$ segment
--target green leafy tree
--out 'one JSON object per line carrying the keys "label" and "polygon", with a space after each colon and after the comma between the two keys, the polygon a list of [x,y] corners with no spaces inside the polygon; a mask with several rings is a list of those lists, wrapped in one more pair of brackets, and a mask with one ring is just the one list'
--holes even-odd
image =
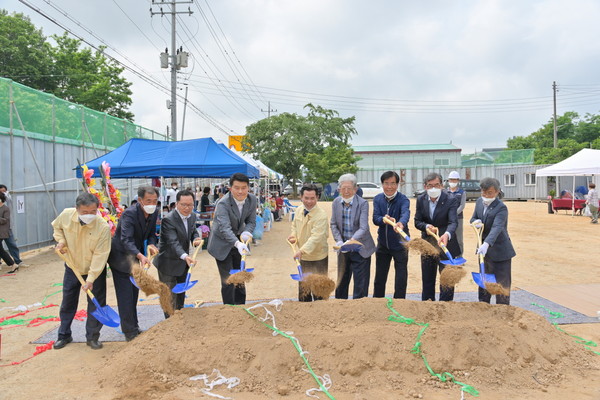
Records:
{"label": "green leafy tree", "polygon": [[57,72],[57,84],[54,94],[63,99],[84,105],[95,110],[106,112],[117,117],[132,120],[134,115],[126,109],[133,103],[130,97],[132,93],[130,89],[131,83],[120,76],[124,69],[109,59],[100,51],[93,52],[89,47],[80,49],[81,41],[77,39],[69,38],[66,33],[61,36],[52,35],[57,44],[52,50],[55,68]]}
{"label": "green leafy tree", "polygon": [[[307,170],[307,176],[312,177],[318,181],[326,183],[332,180],[324,181],[325,169],[338,171],[343,166],[349,167],[344,172],[356,171],[356,160],[349,145],[349,139],[357,132],[353,125],[355,117],[341,118],[337,111],[307,104],[308,113],[307,117],[294,114],[284,113],[261,120],[247,127],[246,134],[242,143],[244,150],[254,155],[269,167],[283,174],[293,182],[300,180],[303,168]],[[292,185],[295,195],[296,186]]]}
{"label": "green leafy tree", "polygon": [[527,136],[519,136],[511,138],[507,142],[507,146],[509,150],[526,149],[535,149],[534,158],[536,164],[551,164],[559,162],[569,157],[584,148],[588,147],[597,148],[596,146],[600,145],[600,117],[592,114],[587,114],[582,120],[577,112],[567,112],[557,118],[557,148],[554,148],[554,124],[553,119],[549,121],[536,131]]}
{"label": "green leafy tree", "polygon": [[342,174],[349,173],[355,174],[358,170],[357,162],[362,158],[353,154],[355,153],[350,145],[343,143],[326,147],[321,154],[317,154],[313,153],[307,154],[304,161],[304,165],[307,170],[307,179],[316,182],[321,183],[323,186],[331,182],[335,182]]}
{"label": "green leafy tree", "polygon": [[52,69],[52,59],[50,55],[50,45],[43,34],[41,29],[37,29],[31,22],[28,16],[18,13],[9,14],[6,10],[0,9],[0,76],[6,77],[20,83],[43,91],[52,92],[54,85],[51,77]]}
{"label": "green leafy tree", "polygon": [[93,51],[88,48],[81,48],[81,40],[69,38],[66,33],[61,36],[52,36],[57,45],[52,46],[42,32],[33,25],[26,15],[15,13],[9,16],[7,10],[0,10],[0,75],[30,87],[53,94],[62,99],[77,103],[89,108],[133,121],[134,115],[128,110],[132,103],[130,87],[131,83],[121,76],[124,69],[108,58],[100,51]]}

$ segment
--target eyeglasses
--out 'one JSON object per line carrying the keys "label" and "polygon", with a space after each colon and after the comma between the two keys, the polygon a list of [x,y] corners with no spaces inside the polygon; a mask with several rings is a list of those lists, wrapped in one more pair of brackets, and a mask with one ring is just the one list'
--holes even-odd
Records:
{"label": "eyeglasses", "polygon": [[179,205],[180,206],[184,208],[192,208],[193,206],[193,204],[185,203],[178,203]]}
{"label": "eyeglasses", "polygon": [[428,184],[424,187],[427,189],[437,188],[441,188],[442,187],[441,184],[437,183],[435,184]]}
{"label": "eyeglasses", "polygon": [[398,186],[398,183],[394,182],[385,182],[381,185],[388,187],[393,187]]}

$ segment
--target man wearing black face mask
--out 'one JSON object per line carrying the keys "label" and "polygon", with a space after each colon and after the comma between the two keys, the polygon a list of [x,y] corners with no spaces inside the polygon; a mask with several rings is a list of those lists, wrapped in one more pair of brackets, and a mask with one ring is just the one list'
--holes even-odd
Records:
{"label": "man wearing black face mask", "polygon": [[[65,269],[63,281],[63,297],[60,309],[60,318],[61,322],[58,334],[58,339],[54,344],[54,349],[61,349],[73,340],[71,334],[71,324],[76,313],[80,294],[79,289],[86,291],[90,289],[101,306],[106,306],[106,264],[110,249],[111,239],[109,225],[96,213],[100,202],[93,194],[83,193],[76,198],[76,208],[66,208],[52,223],[54,238],[57,242],[56,249],[62,253],[69,253],[72,265],[65,265]],[[99,338],[102,325],[92,314],[96,309],[94,303],[88,298],[86,329],[87,345],[96,350],[102,348]],[[82,276],[85,281],[83,288],[71,268],[76,269]]]}
{"label": "man wearing black face mask", "polygon": [[158,190],[151,186],[140,186],[138,190],[138,203],[126,209],[121,216],[112,241],[112,246],[108,262],[111,268],[121,321],[121,329],[127,341],[132,340],[140,333],[137,316],[137,306],[139,291],[130,281],[131,265],[138,262],[143,266],[149,263],[146,256],[145,245],[148,253],[158,253],[156,231],[156,222],[159,211],[156,206],[158,201]]}
{"label": "man wearing black face mask", "polygon": [[[440,257],[447,259],[446,255],[441,251],[440,244],[445,244],[453,257],[459,257],[460,249],[455,234],[457,223],[457,213],[458,203],[456,199],[450,197],[442,188],[442,176],[436,173],[430,173],[425,177],[424,182],[426,192],[417,199],[416,211],[414,219],[415,227],[422,231],[422,238],[428,241],[440,250]],[[435,287],[437,276],[437,269],[441,273],[444,268],[444,264],[440,263],[438,258],[426,256],[421,256],[422,282],[422,301],[429,300],[435,301]],[[454,288],[440,287],[439,301],[452,301],[454,294]],[[441,238],[438,244],[433,237],[427,233],[428,229],[436,233]]]}

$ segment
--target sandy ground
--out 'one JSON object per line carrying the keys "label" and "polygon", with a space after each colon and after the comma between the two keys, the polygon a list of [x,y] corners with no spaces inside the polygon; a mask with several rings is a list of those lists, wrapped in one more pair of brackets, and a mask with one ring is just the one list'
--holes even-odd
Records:
{"label": "sandy ground", "polygon": [[[594,251],[600,242],[600,227],[589,223],[589,218],[567,215],[563,211],[556,215],[548,215],[546,203],[522,202],[509,202],[509,231],[518,256],[513,261],[513,287],[571,284],[600,283],[600,262]],[[136,344],[132,343],[106,343],[104,349],[94,352],[83,344],[72,344],[58,351],[52,350],[35,357],[24,364],[0,367],[0,399],[31,399],[43,396],[48,399],[64,399],[115,398],[98,387],[97,371],[103,369],[104,378],[109,370],[117,377],[123,372],[120,364],[113,364],[113,359],[121,352]],[[273,229],[266,233],[261,243],[252,249],[252,256],[248,258],[248,266],[255,268],[256,278],[248,286],[248,299],[297,298],[297,285],[288,275],[295,272],[295,266],[285,239],[289,232],[289,222],[285,220],[274,224]],[[30,266],[22,269],[14,276],[0,277],[0,319],[16,313],[7,307],[35,304],[60,288],[51,285],[62,281],[63,266],[49,248],[26,253],[23,258]],[[57,325],[56,321],[36,327],[2,327],[0,364],[9,364],[30,357],[36,349],[30,342]],[[201,281],[189,292],[188,301],[220,301],[220,284],[216,264],[207,252],[202,252],[194,276]],[[599,399],[600,373],[593,368],[587,384],[570,385],[564,381],[558,386],[540,394],[539,398],[550,399],[568,398]],[[566,332],[600,343],[599,324],[562,325]],[[464,233],[465,257],[468,261],[467,268],[474,271],[478,268],[474,252],[476,240],[474,233],[467,226]],[[419,258],[413,255],[409,258],[409,277],[408,292],[419,293],[421,284]],[[464,279],[457,287],[457,291],[475,291],[477,286],[469,279]],[[58,307],[33,312],[21,318],[58,314]],[[116,305],[112,280],[108,279],[108,304]],[[336,274],[334,251],[330,253],[329,276],[335,280]],[[60,294],[48,298],[46,304],[60,304]],[[468,203],[465,212],[468,221],[475,203]],[[393,293],[393,281],[391,271],[386,293]],[[248,395],[234,398],[280,398]],[[330,213],[330,202],[320,204]],[[411,220],[411,235],[418,234]],[[374,261],[373,257],[370,290],[374,274]],[[432,394],[423,398],[443,398]],[[372,226],[372,234],[376,236],[376,227]],[[414,214],[414,198],[410,208]],[[428,374],[423,372],[422,377],[427,378]],[[8,269],[4,264],[3,273]]]}

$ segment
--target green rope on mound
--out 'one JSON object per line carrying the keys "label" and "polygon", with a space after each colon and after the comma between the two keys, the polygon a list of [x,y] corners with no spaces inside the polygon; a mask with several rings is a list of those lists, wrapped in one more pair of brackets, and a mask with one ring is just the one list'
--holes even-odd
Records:
{"label": "green rope on mound", "polygon": [[43,305],[45,305],[45,303],[48,298],[53,296],[62,292],[62,288],[61,290],[59,290],[50,294],[45,296],[41,303]]}
{"label": "green rope on mound", "polygon": [[[600,355],[600,352],[593,350],[592,347],[598,347],[597,343],[591,340],[587,340],[578,336],[569,334],[569,333],[559,327],[557,322],[553,322],[552,324],[558,331],[562,332],[577,340],[574,341],[580,344],[583,344],[585,348],[598,355]],[[550,319],[563,318],[564,314],[557,312],[552,311],[545,307],[541,305],[535,303],[531,303],[531,305],[536,306],[545,310],[551,315]]]}
{"label": "green rope on mound", "polygon": [[313,378],[317,383],[321,389],[321,391],[327,395],[331,400],[336,400],[328,391],[323,385],[319,378],[314,372],[311,366],[306,358],[303,353],[296,340],[291,336],[282,331],[275,327],[261,320],[247,308],[242,307],[238,305],[234,305],[234,307],[242,308],[244,310],[251,316],[258,321],[270,329],[276,332],[280,335],[290,340],[301,357],[309,372]]}
{"label": "green rope on mound", "polygon": [[457,381],[451,373],[447,372],[439,373],[435,373],[429,364],[426,357],[423,353],[421,348],[422,346],[421,338],[425,331],[429,327],[429,323],[416,322],[414,319],[405,317],[398,313],[393,307],[393,299],[388,297],[387,305],[388,309],[394,314],[388,317],[388,320],[394,322],[403,323],[407,325],[415,325],[422,326],[417,336],[415,345],[411,351],[411,353],[416,354],[421,356],[427,369],[431,375],[438,378],[442,383],[450,380],[455,384],[461,386],[461,391],[466,392],[476,397],[480,394],[475,388],[467,384]]}

